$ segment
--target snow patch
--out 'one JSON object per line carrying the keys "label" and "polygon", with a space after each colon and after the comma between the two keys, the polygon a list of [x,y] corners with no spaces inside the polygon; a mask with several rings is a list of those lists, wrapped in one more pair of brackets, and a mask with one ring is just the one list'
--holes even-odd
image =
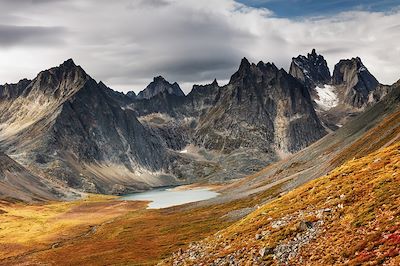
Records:
{"label": "snow patch", "polygon": [[335,87],[330,85],[325,85],[322,87],[318,87],[318,85],[315,89],[318,95],[318,99],[314,100],[320,108],[325,111],[330,109],[338,105],[339,101],[337,94],[335,92]]}
{"label": "snow patch", "polygon": [[361,66],[358,70],[358,73],[365,71],[367,71],[367,70],[364,66],[362,68]]}

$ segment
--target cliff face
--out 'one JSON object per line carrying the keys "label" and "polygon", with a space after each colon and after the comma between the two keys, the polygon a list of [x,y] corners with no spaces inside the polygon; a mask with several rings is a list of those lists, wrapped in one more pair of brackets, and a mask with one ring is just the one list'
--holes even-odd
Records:
{"label": "cliff face", "polygon": [[283,70],[278,70],[274,64],[260,62],[256,65],[248,63],[247,59],[243,59],[238,71],[232,76],[228,85],[221,89],[221,94],[217,102],[209,111],[207,116],[200,120],[197,134],[198,142],[212,149],[220,149],[228,152],[242,147],[249,148],[258,148],[268,153],[281,152],[285,153],[297,151],[323,136],[325,133],[313,109],[309,93],[303,85]]}
{"label": "cliff face", "polygon": [[49,180],[60,181],[66,186],[90,192],[112,193],[116,194],[145,189],[152,187],[204,180],[219,181],[244,176],[304,148],[319,139],[349,116],[380,99],[388,89],[379,85],[358,59],[343,60],[335,68],[332,80],[326,62],[314,49],[310,55],[293,58],[290,74],[270,63],[251,64],[245,57],[227,85],[220,87],[216,80],[208,85],[195,85],[189,95],[184,95],[176,83],[172,84],[158,76],[136,97],[134,93],[125,94],[114,91],[101,82],[97,82],[70,59],[59,66],[40,72],[34,80],[22,80],[17,84],[0,85],[0,148],[17,162],[36,175]]}
{"label": "cliff face", "polygon": [[314,48],[311,54],[304,56],[301,55],[293,59],[290,68],[290,74],[297,79],[307,87],[314,102],[314,106],[320,119],[327,130],[335,130],[344,124],[348,119],[362,112],[365,108],[374,104],[382,99],[388,93],[390,86],[381,85],[363,64],[359,57],[346,60],[341,60],[334,68],[333,76],[331,77],[327,63],[322,55],[318,55]]}
{"label": "cliff face", "polygon": [[[360,58],[359,57],[348,60],[342,60],[337,64],[335,66],[332,79],[332,84],[336,86],[341,86],[343,91],[343,99],[345,103],[353,107],[357,108],[361,108],[374,101],[373,92],[377,90],[380,84],[372,74],[368,70],[362,63]],[[375,94],[379,99],[383,97]]]}
{"label": "cliff face", "polygon": [[[123,108],[126,103],[131,102],[129,97],[111,90],[101,83],[97,83],[78,66],[74,64],[72,60],[68,60],[58,67],[42,72],[12,99],[8,97],[3,99],[0,104],[2,111],[0,133],[2,146],[7,154],[13,155],[18,161],[39,171],[43,171],[48,176],[55,176],[69,186],[91,192],[114,193],[125,190],[127,185],[132,182],[131,188],[146,186],[150,183],[163,185],[161,180],[155,180],[148,182],[138,181],[143,173],[162,172],[164,166],[167,161],[166,148],[160,138],[142,126],[132,110]],[[103,181],[103,175],[108,175],[111,180]],[[99,170],[104,173],[99,175]]]}
{"label": "cliff face", "polygon": [[323,56],[316,53],[315,49],[313,49],[312,52],[307,54],[307,57],[302,55],[292,59],[292,64],[291,62],[289,73],[294,77],[298,79],[303,82],[306,86],[311,88],[319,85],[321,86],[325,84],[329,84],[331,80],[330,72],[326,61]]}
{"label": "cliff face", "polygon": [[159,76],[154,78],[153,82],[152,82],[142,91],[137,95],[137,99],[149,99],[160,93],[165,93],[178,96],[184,96],[184,94],[177,83],[176,82],[172,84],[165,80],[162,76]]}

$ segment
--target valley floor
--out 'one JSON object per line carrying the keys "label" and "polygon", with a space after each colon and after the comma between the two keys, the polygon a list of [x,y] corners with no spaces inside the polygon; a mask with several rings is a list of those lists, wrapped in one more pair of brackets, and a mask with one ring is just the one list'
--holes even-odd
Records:
{"label": "valley floor", "polygon": [[[347,148],[338,148],[343,139],[348,139],[345,129],[337,131],[338,141],[320,141],[308,149],[306,155],[302,151],[289,159],[270,166],[256,174],[233,184],[216,188],[222,195],[209,201],[156,210],[146,209],[146,202],[122,201],[112,196],[90,195],[85,199],[72,202],[56,202],[31,204],[0,201],[0,265],[153,265],[161,261],[165,264],[191,265],[198,263],[224,265],[231,260],[252,265],[276,265],[280,262],[300,263],[297,257],[311,265],[326,265],[337,264],[360,265],[371,262],[367,265],[400,265],[400,225],[400,161],[399,112],[387,117],[379,125],[367,131]],[[327,175],[302,185],[311,174],[321,176],[329,171]],[[286,194],[281,192],[292,190],[294,185],[300,187]]]}
{"label": "valley floor", "polygon": [[[365,263],[392,265],[400,264],[400,201],[400,142],[361,158],[348,161],[325,176],[312,181],[285,195],[281,193],[282,182],[260,193],[234,200],[217,200],[162,209],[146,209],[147,202],[122,201],[110,196],[89,195],[86,199],[73,202],[55,202],[43,204],[33,204],[0,202],[0,265],[154,265],[161,261],[163,265],[191,265],[199,263],[221,265],[234,261],[238,265],[277,265],[281,263],[319,265],[345,264],[358,265]],[[217,188],[222,192],[231,186]]]}
{"label": "valley floor", "polygon": [[254,206],[274,194],[274,189],[251,198],[203,207],[199,204],[190,204],[164,209],[146,209],[146,202],[120,201],[116,197],[92,195],[85,199],[72,202],[58,202],[28,205],[23,203],[14,203],[0,202],[0,265],[14,265],[18,264],[29,265],[45,264],[54,265],[152,265],[161,260],[166,258],[179,249],[184,248],[191,242],[200,240],[226,227],[253,210]]}

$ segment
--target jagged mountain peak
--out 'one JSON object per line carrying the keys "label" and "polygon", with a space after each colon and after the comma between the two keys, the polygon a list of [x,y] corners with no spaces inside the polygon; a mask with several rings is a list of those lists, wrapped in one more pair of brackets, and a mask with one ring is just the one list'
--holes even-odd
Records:
{"label": "jagged mountain peak", "polygon": [[109,88],[103,81],[99,81],[98,84],[99,86]]}
{"label": "jagged mountain peak", "polygon": [[156,76],[153,78],[153,82],[166,82],[165,78],[163,76],[159,75],[160,76]]}
{"label": "jagged mountain peak", "polygon": [[380,83],[376,79],[368,70],[363,63],[360,57],[354,57],[350,59],[344,59],[340,60],[338,64],[335,65],[333,76],[333,84],[341,84],[345,83],[346,84],[354,82],[358,81],[362,81],[368,90],[374,89]]}
{"label": "jagged mountain peak", "polygon": [[264,79],[269,79],[273,77],[277,74],[279,70],[274,63],[264,63],[263,61],[259,61],[257,64],[251,63],[244,57],[241,62],[238,70],[232,75],[229,83],[231,84],[242,81],[247,80],[247,81],[256,79],[256,80],[260,81]]}
{"label": "jagged mountain peak", "polygon": [[362,61],[360,57],[357,56],[350,59],[344,59],[340,60],[337,66],[345,66],[349,68],[353,68],[360,72],[360,71],[364,71],[367,70]]}
{"label": "jagged mountain peak", "polygon": [[161,93],[165,93],[178,96],[183,96],[185,95],[177,82],[171,83],[167,81],[164,77],[160,75],[153,78],[153,81],[142,91],[138,94],[136,98],[139,99],[149,99]]}
{"label": "jagged mountain peak", "polygon": [[25,78],[26,79],[21,79],[18,83],[14,84],[11,84],[7,83],[3,85],[0,85],[0,99],[10,99],[15,98],[22,94],[23,92],[26,88],[32,81]]}
{"label": "jagged mountain peak", "polygon": [[127,96],[132,99],[136,99],[137,96],[135,92],[133,91],[129,91],[126,93],[126,97]]}
{"label": "jagged mountain peak", "polygon": [[241,60],[241,62],[239,68],[240,69],[247,68],[251,66],[251,64],[247,58],[245,57],[244,56]]}
{"label": "jagged mountain peak", "polygon": [[313,48],[310,54],[309,52],[307,55],[308,58],[315,58],[319,56],[323,56],[318,54],[317,53],[315,48]]}
{"label": "jagged mountain peak", "polygon": [[289,73],[294,77],[298,79],[308,87],[312,87],[319,86],[330,83],[331,77],[330,72],[326,61],[322,55],[318,54],[314,48],[311,52],[306,55],[308,56],[300,55],[297,57],[292,58],[292,64],[291,62]]}
{"label": "jagged mountain peak", "polygon": [[56,98],[63,98],[71,95],[77,92],[83,87],[85,83],[93,79],[78,65],[76,65],[72,59],[68,59],[58,66],[43,71],[39,73],[35,79],[31,82],[26,91],[26,95],[34,93],[35,91],[39,91],[48,96],[52,96]]}
{"label": "jagged mountain peak", "polygon": [[59,66],[62,67],[69,68],[76,67],[76,65],[72,58],[70,58],[66,60]]}
{"label": "jagged mountain peak", "polygon": [[187,95],[190,95],[196,92],[202,91],[202,93],[206,91],[209,92],[210,92],[209,90],[216,88],[218,89],[219,87],[218,81],[215,78],[212,83],[203,85],[199,85],[197,84],[193,85],[191,92]]}
{"label": "jagged mountain peak", "polygon": [[57,67],[53,67],[51,68],[40,72],[36,78],[37,79],[45,79],[50,77],[48,76],[52,76],[53,79],[57,79],[59,80],[68,78],[77,79],[88,79],[90,78],[88,74],[84,71],[82,67],[78,65],[76,65],[72,59],[68,59],[58,66]]}
{"label": "jagged mountain peak", "polygon": [[29,83],[32,81],[26,78],[24,78],[20,80],[16,83],[7,83],[7,81],[4,85],[0,85],[0,86],[4,86],[15,85],[22,83]]}
{"label": "jagged mountain peak", "polygon": [[342,86],[344,89],[345,95],[345,103],[353,107],[359,108],[363,107],[371,101],[371,95],[380,85],[376,78],[370,73],[363,63],[359,57],[353,58],[340,60],[338,64],[335,65],[332,80],[333,85]]}
{"label": "jagged mountain peak", "polygon": [[277,69],[278,71],[278,69],[275,64],[270,62],[264,63],[263,61],[259,61],[256,66],[258,66],[256,67],[262,70],[265,71],[271,70],[270,71],[276,72]]}
{"label": "jagged mountain peak", "polygon": [[33,80],[23,79],[15,84],[5,84],[4,86],[0,86],[0,98],[5,98],[9,99],[21,96],[30,97],[37,100],[43,96],[48,99],[50,99],[49,97],[62,99],[73,94],[81,89],[87,81],[91,80],[91,78],[81,67],[76,65],[72,59],[68,59],[58,66],[40,72]]}

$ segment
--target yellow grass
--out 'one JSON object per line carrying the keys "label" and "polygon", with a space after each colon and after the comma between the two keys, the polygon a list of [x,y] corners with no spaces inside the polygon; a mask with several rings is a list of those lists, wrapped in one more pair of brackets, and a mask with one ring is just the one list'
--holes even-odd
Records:
{"label": "yellow grass", "polygon": [[[211,237],[201,242],[201,246],[206,247],[206,256],[195,262],[187,259],[186,264],[201,263],[209,264],[216,259],[239,250],[240,255],[236,255],[236,259],[242,263],[251,261],[253,254],[257,254],[260,249],[264,247],[275,248],[280,245],[289,243],[296,236],[302,233],[301,222],[323,220],[323,224],[319,230],[318,236],[308,244],[302,247],[296,257],[289,262],[290,265],[360,265],[367,262],[371,265],[377,265],[385,262],[389,265],[398,265],[400,248],[400,141],[391,146],[356,160],[350,160],[327,175],[312,181],[296,189],[282,197],[266,204],[245,218],[218,233],[218,237]],[[264,263],[278,265],[280,263],[270,254],[264,258]],[[255,239],[256,233],[268,232],[267,236],[260,240]],[[287,221],[282,226],[274,227],[273,223],[280,220]],[[317,215],[325,209],[329,209],[329,214]],[[170,260],[166,260],[164,264],[169,265]]]}

